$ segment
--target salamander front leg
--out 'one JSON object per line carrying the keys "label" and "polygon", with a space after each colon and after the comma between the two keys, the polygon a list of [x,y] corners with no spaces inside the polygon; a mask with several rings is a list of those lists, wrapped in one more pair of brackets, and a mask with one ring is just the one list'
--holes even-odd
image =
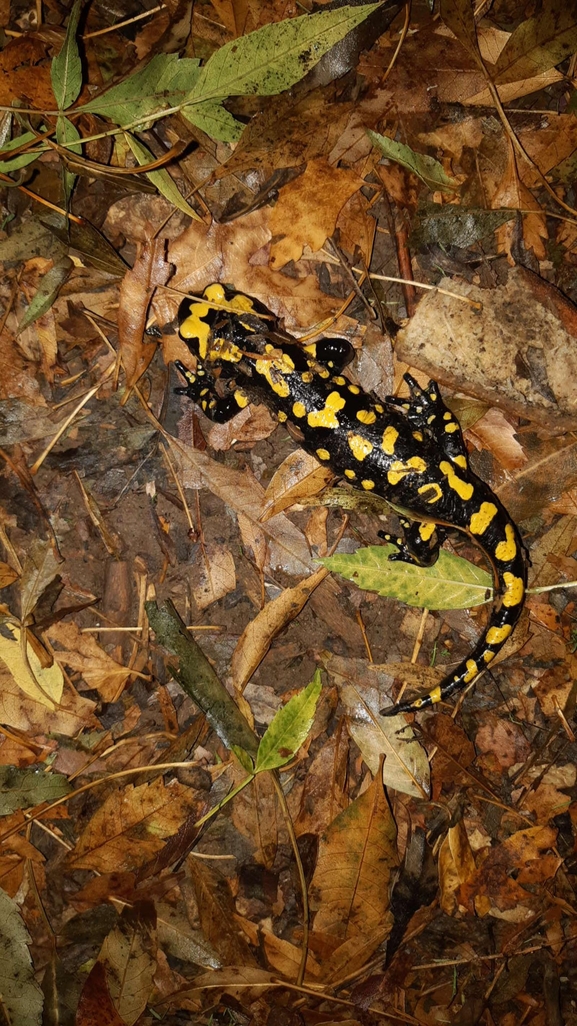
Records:
{"label": "salamander front leg", "polygon": [[220,396],[213,386],[209,383],[211,379],[207,376],[203,368],[199,366],[196,372],[189,371],[180,361],[175,361],[175,365],[187,383],[186,387],[175,388],[175,394],[184,395],[200,406],[207,417],[214,422],[223,423],[229,420],[243,408],[247,406],[250,400],[242,388],[238,387],[232,392],[225,396]]}
{"label": "salamander front leg", "polygon": [[432,566],[438,559],[440,546],[444,540],[446,533],[444,529],[431,522],[424,522],[401,520],[404,536],[403,538],[396,538],[392,535],[379,532],[380,536],[396,545],[398,551],[389,555],[389,560],[405,562],[425,567]]}

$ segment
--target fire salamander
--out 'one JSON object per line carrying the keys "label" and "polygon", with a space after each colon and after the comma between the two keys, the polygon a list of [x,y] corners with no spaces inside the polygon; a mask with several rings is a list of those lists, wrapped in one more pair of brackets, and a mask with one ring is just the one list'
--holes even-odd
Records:
{"label": "fire salamander", "polygon": [[523,608],[527,575],[527,556],[515,524],[491,489],[471,471],[459,423],[445,405],[433,380],[424,389],[409,375],[404,376],[411,392],[408,401],[391,397],[381,403],[344,378],[341,372],[354,353],[348,340],[328,338],[303,346],[279,330],[274,316],[255,300],[214,283],[198,298],[186,298],[179,311],[180,335],[197,359],[197,370],[193,373],[177,360],[176,365],[187,386],[176,391],[191,398],[213,421],[224,422],[251,402],[267,404],[280,422],[292,421],[301,430],[303,448],[354,486],[385,498],[403,517],[404,539],[395,540],[399,550],[389,558],[428,566],[434,563],[447,530],[455,528],[470,537],[485,553],[493,567],[498,598],[487,627],[471,654],[438,686],[415,701],[403,701],[384,711],[388,715],[417,710],[436,704],[467,686],[488,666],[510,636]]}

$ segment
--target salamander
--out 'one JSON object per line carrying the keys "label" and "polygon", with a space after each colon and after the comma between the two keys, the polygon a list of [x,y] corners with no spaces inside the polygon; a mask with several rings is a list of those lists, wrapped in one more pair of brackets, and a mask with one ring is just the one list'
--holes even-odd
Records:
{"label": "salamander", "polygon": [[300,429],[302,447],[354,487],[383,497],[403,518],[404,537],[396,540],[397,550],[389,558],[427,566],[434,564],[448,528],[465,533],[485,554],[492,566],[497,598],[487,626],[472,652],[436,688],[414,700],[401,701],[382,712],[387,715],[419,710],[438,703],[468,686],[489,665],[511,634],[524,606],[528,559],[516,525],[490,487],[471,471],[460,425],[446,405],[434,380],[423,388],[408,374],[404,375],[410,391],[409,399],[390,397],[381,402],[341,375],[354,353],[346,339],[324,338],[305,346],[279,329],[275,317],[259,301],[214,283],[201,296],[184,299],[179,312],[180,335],[198,361],[195,373],[176,360],[176,366],[187,385],[175,391],[192,399],[213,421],[224,422],[250,403],[264,403],[281,423],[289,420]]}

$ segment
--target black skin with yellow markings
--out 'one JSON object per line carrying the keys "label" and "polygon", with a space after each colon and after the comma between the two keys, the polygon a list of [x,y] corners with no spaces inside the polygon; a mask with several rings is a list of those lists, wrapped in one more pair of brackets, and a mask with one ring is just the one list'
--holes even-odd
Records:
{"label": "black skin with yellow markings", "polygon": [[304,347],[278,329],[274,317],[258,302],[219,285],[210,285],[201,297],[185,299],[179,312],[180,335],[197,358],[196,374],[176,363],[188,386],[176,390],[197,402],[211,419],[224,422],[250,402],[265,404],[281,422],[292,421],[301,431],[303,448],[359,489],[373,492],[388,501],[403,518],[404,540],[397,539],[398,551],[389,558],[429,566],[435,562],[447,528],[456,528],[470,537],[484,552],[492,564],[498,597],[488,625],[471,654],[439,686],[424,696],[383,710],[384,715],[412,712],[435,704],[464,689],[492,662],[517,623],[524,603],[528,560],[518,530],[492,490],[470,470],[465,446],[459,424],[447,408],[434,381],[422,389],[410,375],[405,375],[411,395],[407,400],[392,397],[380,402],[347,381],[340,373],[354,353],[348,340],[326,338]]}

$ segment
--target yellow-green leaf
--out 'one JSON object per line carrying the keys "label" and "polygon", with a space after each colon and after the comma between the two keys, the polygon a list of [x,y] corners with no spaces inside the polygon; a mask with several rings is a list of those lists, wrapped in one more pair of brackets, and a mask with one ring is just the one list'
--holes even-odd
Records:
{"label": "yellow-green leaf", "polygon": [[324,565],[352,581],[363,590],[374,591],[383,596],[396,598],[410,605],[428,609],[450,609],[467,608],[490,601],[494,579],[486,571],[464,559],[442,550],[436,563],[431,567],[421,567],[414,564],[389,560],[388,556],[396,551],[396,546],[388,544],[359,549],[353,554],[339,554],[320,560]]}

